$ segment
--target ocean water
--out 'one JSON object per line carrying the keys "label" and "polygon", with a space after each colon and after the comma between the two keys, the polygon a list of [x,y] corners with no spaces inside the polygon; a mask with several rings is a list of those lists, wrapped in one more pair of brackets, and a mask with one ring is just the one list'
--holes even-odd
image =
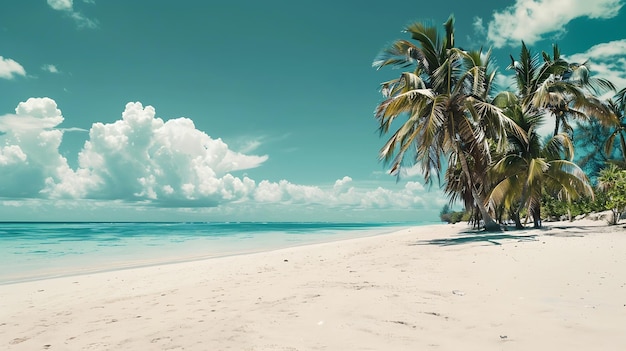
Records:
{"label": "ocean water", "polygon": [[428,224],[422,223],[257,223],[250,222],[240,223],[56,223],[0,223],[0,284],[87,273],[166,263],[263,251],[307,244],[384,234],[410,226]]}

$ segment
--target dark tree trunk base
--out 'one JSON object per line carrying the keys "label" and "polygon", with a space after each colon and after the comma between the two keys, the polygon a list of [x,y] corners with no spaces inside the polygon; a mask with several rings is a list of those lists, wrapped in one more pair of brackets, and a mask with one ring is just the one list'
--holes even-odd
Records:
{"label": "dark tree trunk base", "polygon": [[492,222],[486,222],[484,226],[484,230],[489,232],[493,232],[502,231],[502,229],[500,225],[496,222],[494,221],[490,221]]}

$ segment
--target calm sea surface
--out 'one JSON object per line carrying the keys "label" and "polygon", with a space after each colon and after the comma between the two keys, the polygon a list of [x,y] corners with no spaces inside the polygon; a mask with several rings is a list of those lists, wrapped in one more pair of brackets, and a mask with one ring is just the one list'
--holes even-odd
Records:
{"label": "calm sea surface", "polygon": [[431,223],[289,223],[0,223],[0,284],[132,267],[254,252],[306,244],[389,233],[405,227]]}

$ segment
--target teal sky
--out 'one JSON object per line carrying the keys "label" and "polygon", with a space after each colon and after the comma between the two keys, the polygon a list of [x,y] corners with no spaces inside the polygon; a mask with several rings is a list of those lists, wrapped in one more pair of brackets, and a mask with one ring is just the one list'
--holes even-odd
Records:
{"label": "teal sky", "polygon": [[395,39],[408,38],[401,31],[409,22],[427,20],[441,25],[451,13],[456,17],[457,44],[463,48],[493,47],[505,86],[509,53],[517,56],[522,39],[536,52],[550,49],[555,41],[569,60],[591,60],[593,72],[614,82],[619,89],[626,86],[626,40],[624,0],[570,0],[567,7],[559,0],[486,1],[469,3],[462,1],[410,1],[391,5],[376,1],[250,1],[4,0],[0,16],[0,220],[99,220],[326,221],[435,220],[445,201],[436,184],[428,190],[416,170],[408,168],[400,181],[388,175],[376,156],[385,139],[379,137],[373,111],[380,99],[378,83],[395,77],[400,71],[372,69],[371,64],[377,53]]}

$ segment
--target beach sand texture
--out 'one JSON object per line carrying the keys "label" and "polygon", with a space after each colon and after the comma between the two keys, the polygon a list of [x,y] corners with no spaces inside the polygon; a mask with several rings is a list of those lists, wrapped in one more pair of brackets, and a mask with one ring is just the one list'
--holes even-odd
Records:
{"label": "beach sand texture", "polygon": [[305,246],[260,253],[12,284],[0,286],[0,350],[391,350],[626,350],[626,230],[621,227],[608,227],[605,222],[583,220],[570,223],[546,223],[544,230],[509,231],[495,234],[462,233],[469,228],[464,224],[416,227],[385,235]]}

